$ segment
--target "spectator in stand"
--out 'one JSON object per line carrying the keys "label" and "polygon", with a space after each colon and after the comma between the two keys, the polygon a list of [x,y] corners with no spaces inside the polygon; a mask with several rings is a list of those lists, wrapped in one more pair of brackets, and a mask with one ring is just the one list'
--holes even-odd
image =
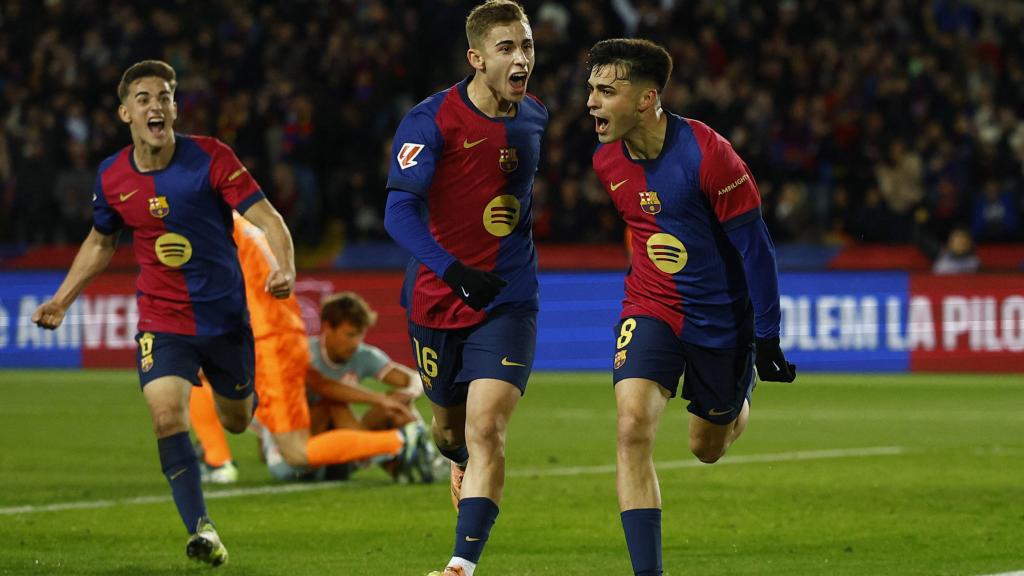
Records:
{"label": "spectator in stand", "polygon": [[980,260],[974,251],[973,241],[969,231],[964,228],[955,228],[949,235],[946,246],[940,252],[933,265],[933,273],[940,275],[961,274],[967,274],[977,272],[980,266]]}
{"label": "spectator in stand", "polygon": [[[592,145],[578,124],[588,125],[581,86],[583,49],[602,37],[636,34],[663,41],[675,61],[671,90],[664,95],[665,106],[683,115],[707,119],[733,144],[763,184],[774,183],[776,193],[764,198],[765,217],[772,227],[785,181],[805,185],[815,221],[824,221],[839,187],[845,189],[852,213],[874,202],[869,190],[877,184],[883,203],[905,222],[923,197],[929,232],[942,239],[954,223],[970,222],[984,181],[997,177],[1015,198],[1024,195],[1024,45],[1019,36],[1021,18],[1008,12],[1012,3],[940,0],[917,2],[797,2],[637,0],[606,2],[531,0],[525,7],[536,16],[536,41],[548,48],[536,57],[543,78],[530,89],[550,107],[552,120],[536,182],[548,189],[534,209],[552,216],[551,242],[620,241],[621,228],[558,229],[566,204],[582,222],[607,222],[609,211],[586,178]],[[125,63],[160,56],[182,71],[178,95],[187,131],[209,132],[228,143],[276,201],[274,166],[287,162],[289,171],[276,175],[294,204],[289,215],[302,244],[323,244],[330,220],[345,219],[348,241],[381,241],[385,197],[367,191],[380,190],[387,176],[388,142],[406,109],[443,87],[436,80],[468,75],[459,42],[467,2],[460,0],[311,0],[299,3],[214,3],[210,9],[181,14],[166,10],[141,11],[125,0],[114,0],[108,19],[88,2],[45,2],[40,10],[10,8],[0,22],[0,115],[9,153],[0,240],[40,243],[54,239],[28,232],[28,222],[53,210],[31,205],[25,193],[74,165],[64,152],[65,137],[86,138],[90,166],[113,153],[126,138],[108,112],[117,105],[103,88],[115,84]],[[865,235],[878,242],[910,241],[904,225]],[[359,226],[341,208],[355,202],[338,194],[359,196]],[[895,162],[887,144],[901,140],[903,157]],[[68,221],[62,238],[72,239],[74,225]],[[1019,202],[1007,217],[1022,220]],[[348,179],[362,171],[361,189]]]}
{"label": "spectator in stand", "polygon": [[982,195],[975,200],[972,213],[971,234],[980,241],[1006,242],[1017,237],[1020,216],[1017,203],[1011,191],[1002,187],[999,181],[993,179],[985,182]]}
{"label": "spectator in stand", "polygon": [[887,158],[876,167],[876,174],[879,191],[894,219],[890,239],[898,241],[908,241],[912,222],[912,210],[924,199],[923,176],[921,158],[916,152],[909,150],[903,140],[895,139],[889,144]]}
{"label": "spectator in stand", "polygon": [[70,140],[67,144],[67,153],[71,164],[58,173],[53,193],[53,199],[58,209],[57,216],[59,224],[56,234],[58,242],[67,243],[79,242],[87,236],[90,230],[89,219],[92,213],[91,197],[96,173],[95,168],[89,165],[88,148],[82,141]]}

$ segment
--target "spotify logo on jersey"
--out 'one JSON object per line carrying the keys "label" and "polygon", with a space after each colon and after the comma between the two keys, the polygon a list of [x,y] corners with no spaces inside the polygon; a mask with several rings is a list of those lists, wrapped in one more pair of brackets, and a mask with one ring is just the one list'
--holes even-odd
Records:
{"label": "spotify logo on jersey", "polygon": [[687,250],[680,240],[669,234],[659,233],[652,235],[647,241],[647,252],[649,257],[659,270],[668,274],[677,273],[685,267],[688,259]]}
{"label": "spotify logo on jersey", "polygon": [[188,239],[178,234],[172,233],[165,233],[158,238],[155,243],[155,251],[160,262],[169,267],[177,268],[185,264],[191,259],[192,253],[192,246]]}
{"label": "spotify logo on jersey", "polygon": [[520,202],[512,195],[501,195],[490,201],[483,212],[483,223],[486,230],[491,234],[498,237],[509,236],[518,223],[520,215]]}

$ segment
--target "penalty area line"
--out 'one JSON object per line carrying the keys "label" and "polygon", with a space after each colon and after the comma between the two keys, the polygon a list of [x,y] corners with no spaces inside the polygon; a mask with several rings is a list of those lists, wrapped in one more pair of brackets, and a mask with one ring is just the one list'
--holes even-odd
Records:
{"label": "penalty area line", "polygon": [[[734,455],[719,461],[716,466],[735,464],[778,463],[845,458],[900,455],[906,452],[904,448],[896,446],[882,447],[803,451],[768,454]],[[117,506],[133,506],[168,502],[172,500],[170,494],[119,499],[107,499],[37,505],[26,505],[0,508],[0,516],[74,510],[109,508]],[[351,482],[323,482],[275,485],[206,491],[205,496],[207,500],[224,499],[269,494],[303,493],[352,486]],[[615,465],[594,466],[523,469],[514,469],[508,472],[508,477],[575,476],[614,473]],[[694,459],[656,462],[658,471],[708,466]],[[1022,572],[993,576],[1024,576]]]}

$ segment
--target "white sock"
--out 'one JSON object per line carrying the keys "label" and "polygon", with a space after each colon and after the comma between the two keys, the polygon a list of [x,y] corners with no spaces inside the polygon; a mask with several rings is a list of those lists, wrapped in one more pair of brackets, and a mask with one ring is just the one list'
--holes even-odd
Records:
{"label": "white sock", "polygon": [[466,576],[473,576],[476,564],[465,559],[457,556],[453,556],[451,560],[449,561],[448,566],[459,566],[463,568],[465,572]]}

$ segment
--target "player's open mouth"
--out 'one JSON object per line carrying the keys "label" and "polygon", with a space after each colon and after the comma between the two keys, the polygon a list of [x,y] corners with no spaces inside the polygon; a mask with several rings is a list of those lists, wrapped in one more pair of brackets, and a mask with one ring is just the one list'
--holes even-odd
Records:
{"label": "player's open mouth", "polygon": [[163,118],[153,118],[148,120],[147,125],[151,133],[155,136],[163,136],[166,131],[165,122]]}
{"label": "player's open mouth", "polygon": [[525,92],[528,77],[528,73],[524,72],[518,72],[511,75],[509,80],[513,90],[513,92],[518,94]]}
{"label": "player's open mouth", "polygon": [[597,134],[602,135],[606,134],[608,129],[609,124],[609,120],[599,117],[595,117],[595,130]]}

